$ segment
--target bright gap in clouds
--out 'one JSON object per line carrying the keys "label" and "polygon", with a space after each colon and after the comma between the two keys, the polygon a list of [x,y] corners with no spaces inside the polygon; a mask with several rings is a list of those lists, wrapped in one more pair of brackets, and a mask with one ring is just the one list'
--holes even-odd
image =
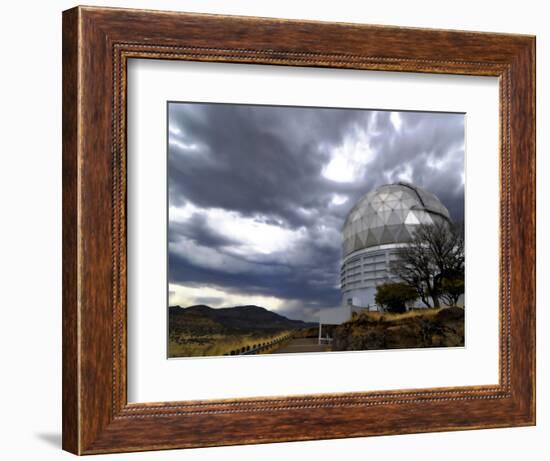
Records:
{"label": "bright gap in clouds", "polygon": [[332,196],[331,203],[333,205],[338,206],[343,204],[347,202],[348,201],[348,197],[344,195],[339,194],[335,194]]}
{"label": "bright gap in clouds", "polygon": [[243,255],[258,254],[269,254],[285,250],[306,234],[304,229],[292,230],[264,222],[256,218],[245,217],[236,212],[219,209],[209,209],[203,211],[207,218],[208,223],[213,229],[217,229],[221,234],[230,236],[239,242],[239,245],[234,247],[235,252]]}
{"label": "bright gap in clouds", "polygon": [[169,130],[169,134],[172,135],[177,136],[181,134],[182,132],[178,127],[171,124],[170,123],[168,130]]}
{"label": "bright gap in clouds", "polygon": [[397,132],[401,132],[402,120],[401,116],[399,112],[391,112],[390,116],[390,120],[393,126]]}
{"label": "bright gap in clouds", "polygon": [[303,227],[293,231],[276,224],[266,223],[266,217],[251,217],[243,216],[238,212],[215,208],[201,209],[187,202],[183,207],[170,206],[169,215],[169,221],[183,223],[192,218],[195,213],[199,214],[204,217],[209,228],[221,236],[229,237],[232,243],[226,245],[226,250],[230,253],[247,257],[256,254],[265,255],[285,251],[305,237],[307,233]]}
{"label": "bright gap in clouds", "polygon": [[403,168],[403,169],[397,176],[397,178],[401,181],[407,182],[410,183],[413,181],[413,169],[411,165],[410,164],[406,164]]}
{"label": "bright gap in clouds", "polygon": [[208,286],[190,286],[175,284],[169,284],[169,305],[173,306],[178,305],[184,307],[200,304],[206,304],[213,308],[232,307],[240,305],[257,305],[273,311],[276,311],[283,307],[284,301],[276,297],[270,296],[254,295],[250,295],[243,293],[236,293],[225,291],[219,288],[215,288]]}
{"label": "bright gap in clouds", "polygon": [[363,174],[366,166],[374,157],[374,153],[370,146],[368,133],[366,129],[357,127],[351,134],[347,136],[341,144],[331,150],[331,160],[322,168],[322,175],[328,179],[337,182],[348,183],[353,182],[360,178]]}
{"label": "bright gap in clouds", "polygon": [[194,151],[198,150],[198,148],[197,144],[193,143],[186,143],[182,141],[175,139],[172,137],[170,137],[169,141],[169,145],[178,147],[181,151]]}

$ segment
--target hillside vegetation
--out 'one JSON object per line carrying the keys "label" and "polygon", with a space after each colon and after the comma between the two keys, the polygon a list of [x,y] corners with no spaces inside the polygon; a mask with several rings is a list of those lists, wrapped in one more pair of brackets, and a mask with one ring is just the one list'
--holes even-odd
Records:
{"label": "hillside vegetation", "polygon": [[400,314],[364,312],[334,329],[332,351],[346,351],[392,349],[438,347],[459,347],[464,346],[464,309],[457,307],[452,308],[415,310]]}
{"label": "hillside vegetation", "polygon": [[[184,308],[177,306],[169,306],[169,332],[168,353],[169,357],[186,357],[223,355],[235,350],[249,347],[281,338],[291,332],[312,326],[304,321],[292,320],[262,307],[251,305],[215,309],[205,305],[197,305]],[[271,352],[268,348],[265,352]]]}

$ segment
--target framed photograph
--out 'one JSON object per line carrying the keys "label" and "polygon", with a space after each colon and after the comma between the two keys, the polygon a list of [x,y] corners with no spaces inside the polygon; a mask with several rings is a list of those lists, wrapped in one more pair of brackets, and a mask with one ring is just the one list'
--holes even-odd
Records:
{"label": "framed photograph", "polygon": [[349,351],[433,347],[464,347],[464,122],[464,113],[414,112],[295,106],[273,106],[169,101],[168,106],[168,331],[168,358],[181,358],[210,356]]}
{"label": "framed photograph", "polygon": [[78,454],[86,454],[531,425],[535,424],[535,38],[530,36],[88,7],[79,7],[63,12],[63,449]]}

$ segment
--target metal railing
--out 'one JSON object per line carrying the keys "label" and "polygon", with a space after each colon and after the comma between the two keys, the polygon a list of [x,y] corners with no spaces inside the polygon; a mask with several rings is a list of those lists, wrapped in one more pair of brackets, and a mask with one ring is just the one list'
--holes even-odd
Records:
{"label": "metal railing", "polygon": [[230,356],[239,355],[255,355],[265,351],[272,348],[278,344],[291,338],[293,334],[288,334],[281,337],[276,338],[271,340],[252,345],[244,346],[240,348],[232,350],[224,355],[232,355]]}

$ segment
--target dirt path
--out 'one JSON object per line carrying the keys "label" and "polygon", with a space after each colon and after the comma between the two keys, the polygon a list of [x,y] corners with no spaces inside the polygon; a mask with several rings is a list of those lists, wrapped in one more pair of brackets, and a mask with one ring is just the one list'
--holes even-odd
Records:
{"label": "dirt path", "polygon": [[317,338],[300,338],[296,339],[293,339],[280,348],[272,352],[273,354],[284,353],[314,352],[324,352],[329,350],[329,346],[324,344],[319,346]]}

